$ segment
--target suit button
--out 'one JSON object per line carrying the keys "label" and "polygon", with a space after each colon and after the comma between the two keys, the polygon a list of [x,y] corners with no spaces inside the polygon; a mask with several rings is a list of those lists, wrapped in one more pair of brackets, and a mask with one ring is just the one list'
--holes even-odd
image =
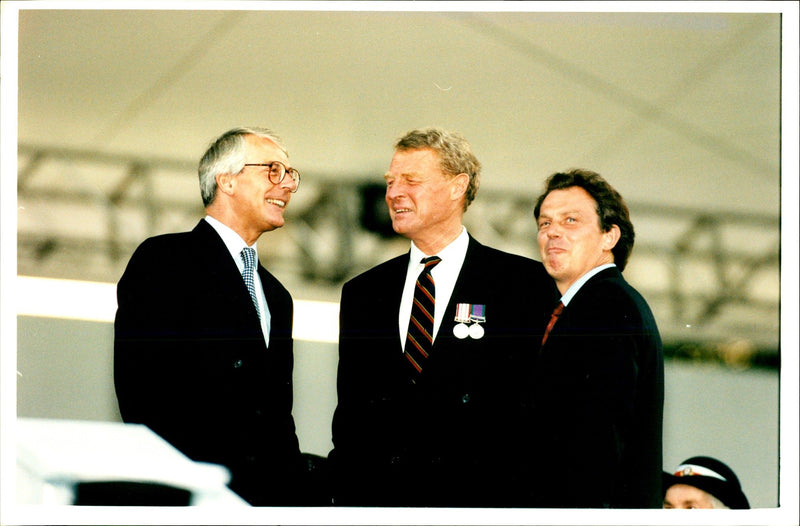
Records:
{"label": "suit button", "polygon": [[462,396],[462,402],[466,404],[467,403],[470,401],[470,395],[467,393]]}
{"label": "suit button", "polygon": [[242,367],[243,363],[244,362],[240,359],[238,359],[233,363],[233,367],[235,368],[239,368]]}

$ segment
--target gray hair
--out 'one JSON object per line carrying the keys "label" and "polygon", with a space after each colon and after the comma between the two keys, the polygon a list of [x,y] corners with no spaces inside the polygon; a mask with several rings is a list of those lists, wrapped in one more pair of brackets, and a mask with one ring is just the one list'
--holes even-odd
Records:
{"label": "gray hair", "polygon": [[458,133],[435,127],[428,127],[413,130],[407,133],[396,142],[395,150],[402,151],[429,148],[438,153],[440,158],[440,167],[445,174],[452,177],[465,172],[469,177],[469,184],[465,194],[464,211],[469,206],[476,196],[480,183],[480,176],[481,164],[472,152],[469,142]]}
{"label": "gray hair", "polygon": [[198,168],[199,181],[201,194],[204,206],[210,205],[216,197],[216,176],[222,174],[238,174],[244,168],[246,152],[246,136],[251,135],[267,139],[275,143],[284,153],[288,154],[279,137],[269,129],[257,127],[238,127],[228,131],[212,142],[201,159]]}

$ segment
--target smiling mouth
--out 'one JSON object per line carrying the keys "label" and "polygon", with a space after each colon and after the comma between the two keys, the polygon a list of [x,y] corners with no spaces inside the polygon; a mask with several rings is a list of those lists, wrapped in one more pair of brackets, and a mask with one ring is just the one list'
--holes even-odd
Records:
{"label": "smiling mouth", "polygon": [[281,200],[277,199],[268,198],[267,197],[266,202],[273,204],[281,208],[285,208],[286,204],[286,201]]}
{"label": "smiling mouth", "polygon": [[405,208],[397,208],[393,210],[397,214],[407,213],[412,211],[411,209]]}

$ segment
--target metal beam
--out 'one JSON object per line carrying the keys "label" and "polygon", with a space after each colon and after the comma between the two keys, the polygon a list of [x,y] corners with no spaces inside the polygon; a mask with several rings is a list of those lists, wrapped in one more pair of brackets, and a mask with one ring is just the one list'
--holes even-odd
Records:
{"label": "metal beam", "polygon": [[[160,197],[153,191],[153,174],[167,173],[180,178],[197,179],[191,162],[172,159],[152,159],[108,153],[21,145],[19,159],[18,202],[25,207],[26,224],[19,229],[18,267],[21,273],[53,277],[116,280],[135,247],[145,238],[171,229],[167,217],[192,224],[202,213],[199,195]],[[628,203],[638,220],[651,220],[678,234],[673,237],[637,235],[636,260],[646,262],[645,274],[666,277],[643,279],[636,287],[659,307],[659,325],[665,325],[665,339],[680,338],[687,319],[705,330],[692,337],[718,339],[763,337],[762,345],[778,347],[775,325],[780,305],[779,291],[771,295],[747,287],[757,276],[774,284],[780,282],[780,215],[668,207],[650,203]],[[372,180],[309,174],[304,179],[304,198],[298,198],[287,212],[287,224],[281,231],[289,246],[267,253],[270,264],[294,274],[293,279],[337,291],[346,279],[386,259],[398,246],[398,237],[387,234],[386,217],[375,218],[375,210],[383,210],[380,193]],[[532,211],[536,196],[486,189],[464,218],[470,232],[479,232],[481,242],[523,254],[534,251],[536,234]],[[86,190],[67,183],[62,187],[32,184],[39,170],[52,169],[54,163],[64,163],[73,171],[86,169],[114,180],[104,180],[106,191]],[[93,215],[89,221],[107,227],[79,232],[47,225],[52,207]],[[750,228],[759,233],[760,247],[726,241],[725,231]],[[711,277],[698,286],[697,278],[690,273],[691,266]]]}

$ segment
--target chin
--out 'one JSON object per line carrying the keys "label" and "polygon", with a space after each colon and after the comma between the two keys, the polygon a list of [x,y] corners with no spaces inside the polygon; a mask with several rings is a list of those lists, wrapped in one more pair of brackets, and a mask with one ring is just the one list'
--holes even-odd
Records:
{"label": "chin", "polygon": [[405,228],[397,222],[396,221],[392,221],[392,227],[395,233],[399,234],[400,235],[405,235],[407,231],[407,229]]}
{"label": "chin", "polygon": [[269,219],[268,222],[273,228],[278,228],[284,226],[285,222],[285,219],[283,215],[278,215],[280,216],[274,217]]}
{"label": "chin", "polygon": [[555,279],[563,278],[564,274],[563,269],[544,263],[545,269],[550,276]]}
{"label": "chin", "polygon": [[264,227],[263,232],[268,232],[279,228],[283,226],[285,223],[284,221],[272,221],[274,222],[267,223]]}

